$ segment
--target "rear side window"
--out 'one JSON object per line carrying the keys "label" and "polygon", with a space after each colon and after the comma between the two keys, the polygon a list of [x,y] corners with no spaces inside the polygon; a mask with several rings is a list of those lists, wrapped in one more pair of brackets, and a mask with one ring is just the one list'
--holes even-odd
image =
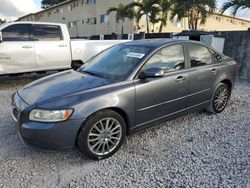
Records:
{"label": "rear side window", "polygon": [[61,28],[59,26],[49,25],[33,25],[33,30],[34,40],[37,41],[58,41],[63,40],[62,31],[61,33]]}
{"label": "rear side window", "polygon": [[29,41],[30,39],[30,25],[28,24],[16,24],[7,27],[2,30],[3,41]]}
{"label": "rear side window", "polygon": [[187,44],[188,49],[189,51],[191,63],[191,67],[195,67],[205,65],[212,64],[213,61],[212,58],[210,51],[205,47],[201,45],[197,44]]}
{"label": "rear side window", "polygon": [[144,68],[157,67],[163,69],[164,69],[165,72],[170,72],[179,70],[185,68],[185,62],[184,53],[182,45],[171,45],[160,50],[153,55],[146,64],[146,67]]}
{"label": "rear side window", "polygon": [[216,52],[212,50],[209,51],[212,53],[212,57],[213,57],[215,63],[219,63],[222,62],[223,58],[221,55]]}

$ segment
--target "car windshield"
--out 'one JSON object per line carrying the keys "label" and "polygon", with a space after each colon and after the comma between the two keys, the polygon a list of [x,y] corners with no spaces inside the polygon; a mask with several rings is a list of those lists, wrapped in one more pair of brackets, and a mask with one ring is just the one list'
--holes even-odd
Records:
{"label": "car windshield", "polygon": [[79,71],[85,73],[97,76],[113,79],[123,79],[127,77],[135,68],[141,61],[152,49],[153,48],[147,47],[128,45],[117,45],[104,51],[88,61],[81,67]]}

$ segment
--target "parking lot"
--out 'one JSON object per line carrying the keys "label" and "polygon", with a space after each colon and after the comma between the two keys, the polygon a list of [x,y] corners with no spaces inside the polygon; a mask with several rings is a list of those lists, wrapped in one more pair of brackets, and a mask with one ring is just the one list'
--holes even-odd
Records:
{"label": "parking lot", "polygon": [[250,187],[250,83],[237,83],[233,92],[229,105],[223,113],[215,115],[210,115],[206,112],[189,114],[164,123],[158,126],[136,134],[128,138],[122,148],[112,157],[102,161],[92,161],[84,157],[75,149],[65,151],[51,152],[39,152],[28,149],[21,143],[17,137],[15,129],[15,125],[11,117],[10,108],[10,95],[26,84],[42,76],[37,75],[31,75],[14,78],[0,77],[0,188],[7,187],[113,187],[221,187]]}

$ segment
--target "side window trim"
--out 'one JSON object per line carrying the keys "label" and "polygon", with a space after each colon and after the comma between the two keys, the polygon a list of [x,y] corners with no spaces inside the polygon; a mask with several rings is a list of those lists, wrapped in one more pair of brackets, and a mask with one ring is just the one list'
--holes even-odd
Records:
{"label": "side window trim", "polygon": [[[33,35],[32,28],[32,24],[26,23],[25,24],[19,23],[15,24],[17,23],[10,25],[2,29],[2,34],[3,42],[33,42]],[[15,40],[17,41],[13,40],[14,41],[10,40],[5,41],[4,38],[4,30],[10,27],[15,26],[21,26],[19,25],[23,25],[27,26],[27,28],[28,40]]]}
{"label": "side window trim", "polygon": [[145,68],[150,59],[155,55],[162,50],[164,50],[166,48],[173,46],[181,46],[184,60],[184,68],[182,69],[171,72],[165,72],[164,76],[165,75],[166,75],[170,73],[172,73],[183,70],[186,68],[186,64],[185,51],[184,47],[182,43],[178,43],[176,44],[171,44],[164,46],[163,46],[156,51],[148,58],[144,64],[142,69],[146,69]]}
{"label": "side window trim", "polygon": [[[187,59],[188,63],[187,64],[189,69],[192,68],[199,68],[201,67],[214,65],[215,63],[213,56],[211,52],[211,49],[208,47],[202,44],[196,43],[198,44],[190,42],[186,41],[188,42],[184,42],[184,44],[187,54]],[[204,65],[192,67],[191,64],[190,51],[188,47],[188,44],[192,44],[190,45],[194,44],[199,45],[207,49],[210,55],[212,62],[212,63]]]}
{"label": "side window trim", "polygon": [[[49,42],[54,42],[63,41],[65,40],[64,37],[62,29],[63,29],[62,27],[58,25],[46,24],[33,24],[32,23],[31,28],[33,39],[34,41],[38,41],[42,42],[40,41]],[[42,26],[47,27],[45,26],[57,27],[59,30],[60,40],[36,40],[36,31],[35,29],[37,25],[37,29],[39,26],[44,27]]]}
{"label": "side window trim", "polygon": [[180,43],[170,44],[169,44],[162,46],[161,47],[156,49],[152,51],[150,55],[146,58],[141,66],[135,75],[134,74],[133,80],[137,80],[138,79],[138,75],[142,72],[141,71],[145,70],[145,66],[146,64],[151,58],[155,54],[159,51],[163,49],[164,48],[174,45],[181,45],[183,50],[184,59],[184,63],[185,65],[184,69],[178,70],[178,71],[170,72],[166,72],[164,77],[168,75],[168,74],[180,72],[179,71],[185,71],[188,67],[187,68],[188,63],[187,56],[187,52],[185,48],[185,46],[183,42],[178,42]]}

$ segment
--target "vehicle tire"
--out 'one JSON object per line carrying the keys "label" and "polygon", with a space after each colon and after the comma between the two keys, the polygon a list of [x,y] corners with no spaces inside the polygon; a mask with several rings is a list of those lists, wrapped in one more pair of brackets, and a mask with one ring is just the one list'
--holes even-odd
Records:
{"label": "vehicle tire", "polygon": [[126,125],[125,121],[121,115],[116,112],[112,110],[104,110],[96,113],[89,117],[84,123],[77,138],[77,142],[79,149],[83,154],[91,159],[98,160],[104,159],[109,157],[116,153],[123,143],[125,138],[126,132]]}
{"label": "vehicle tire", "polygon": [[224,110],[227,105],[228,101],[230,97],[230,92],[228,85],[223,83],[219,83],[214,92],[212,100],[207,108],[207,111],[214,114],[216,113],[220,113]]}

